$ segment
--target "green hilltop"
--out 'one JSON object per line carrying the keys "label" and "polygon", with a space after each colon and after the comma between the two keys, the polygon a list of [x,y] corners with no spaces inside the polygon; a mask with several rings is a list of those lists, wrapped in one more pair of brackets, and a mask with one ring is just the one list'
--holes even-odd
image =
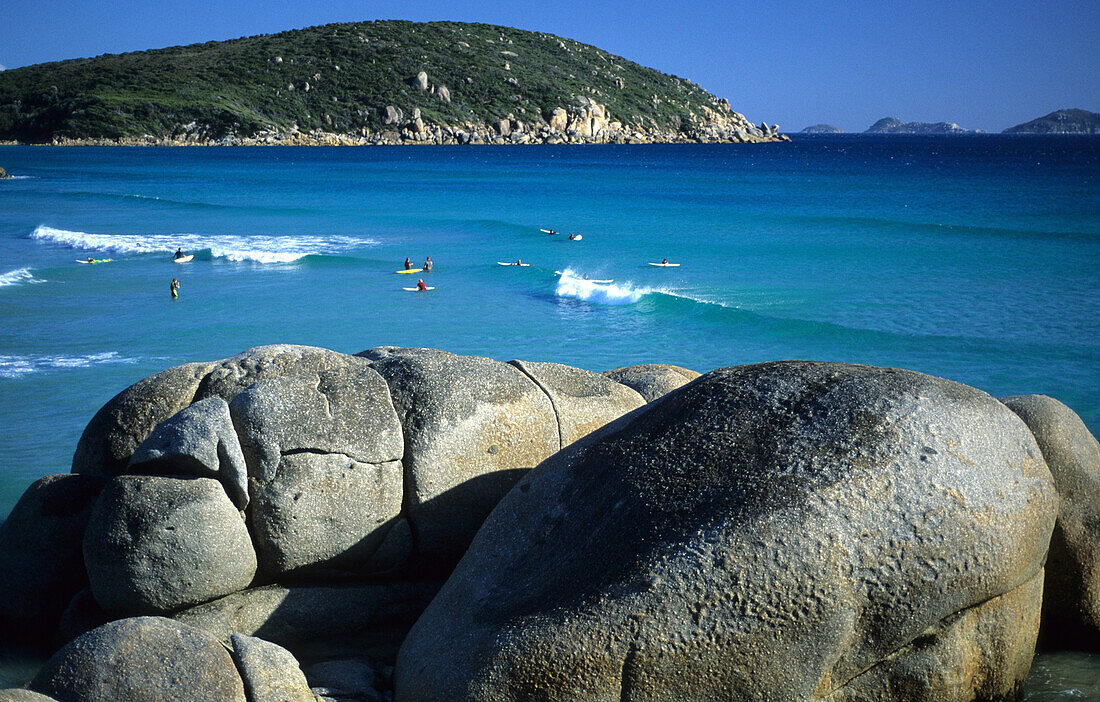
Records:
{"label": "green hilltop", "polygon": [[721,100],[690,81],[650,69],[592,46],[548,34],[490,25],[444,22],[375,21],[326,25],[268,35],[34,65],[0,72],[0,139],[36,143],[88,140],[157,143],[305,143],[337,139],[341,143],[508,141],[755,141],[783,139],[774,127],[754,126]]}

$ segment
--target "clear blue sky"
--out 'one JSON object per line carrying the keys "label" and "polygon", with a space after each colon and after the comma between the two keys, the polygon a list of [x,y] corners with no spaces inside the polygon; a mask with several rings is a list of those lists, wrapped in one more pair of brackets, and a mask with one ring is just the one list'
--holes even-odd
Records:
{"label": "clear blue sky", "polygon": [[644,65],[696,81],[756,122],[778,123],[788,132],[814,123],[831,123],[847,131],[861,131],[882,116],[895,116],[907,121],[955,121],[963,127],[997,131],[1065,107],[1100,111],[1100,0],[852,0],[845,2],[778,0],[695,0],[691,2],[570,0],[388,0],[294,0],[159,1],[155,0],[4,0],[0,5],[0,66],[11,68],[48,61],[232,38],[334,22],[385,19],[476,21],[552,33],[595,45]]}

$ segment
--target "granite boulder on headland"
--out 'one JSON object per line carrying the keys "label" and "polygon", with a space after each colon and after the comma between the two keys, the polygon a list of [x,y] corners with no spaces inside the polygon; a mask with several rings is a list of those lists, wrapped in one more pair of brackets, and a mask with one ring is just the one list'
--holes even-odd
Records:
{"label": "granite boulder on headland", "polygon": [[1088,504],[1099,472],[1096,443],[1068,408],[1034,400],[996,402],[978,390],[909,371],[799,361],[730,368],[704,374],[660,363],[596,373],[559,364],[462,356],[438,350],[378,347],[354,356],[318,348],[279,345],[254,348],[222,361],[181,365],[137,382],[107,403],[90,421],[73,456],[73,475],[47,477],[31,487],[0,531],[0,645],[58,650],[31,687],[56,699],[147,699],[171,678],[186,697],[270,694],[303,700],[314,694],[365,699],[653,699],[778,698],[809,701],[1013,699],[1033,653],[1051,527],[1058,520],[1046,583],[1053,605],[1086,630],[1093,626],[1096,525]]}
{"label": "granite boulder on headland", "polygon": [[845,133],[840,128],[830,124],[817,124],[806,127],[802,131],[802,133],[813,134],[834,134]]}
{"label": "granite boulder on headland", "polygon": [[1080,134],[1093,135],[1100,134],[1100,113],[1077,109],[1062,109],[1036,119],[1006,129],[1003,133],[1008,134]]}

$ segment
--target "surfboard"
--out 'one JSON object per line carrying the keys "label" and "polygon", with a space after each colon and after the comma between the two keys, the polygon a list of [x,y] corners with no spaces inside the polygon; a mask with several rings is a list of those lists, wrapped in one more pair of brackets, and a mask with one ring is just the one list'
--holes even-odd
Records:
{"label": "surfboard", "polygon": [[[403,290],[408,291],[423,291],[416,287],[403,287]],[[436,288],[433,286],[428,286],[427,285],[426,290],[431,291],[429,290],[433,290]]]}
{"label": "surfboard", "polygon": [[540,231],[547,234],[554,234],[558,233],[556,231],[542,228],[540,228]]}
{"label": "surfboard", "polygon": [[110,262],[114,259],[94,259],[90,260],[84,259],[76,259],[77,263],[88,264],[94,264]]}
{"label": "surfboard", "polygon": [[613,279],[607,279],[603,280],[595,279],[589,279],[588,282],[600,284],[609,284],[613,282]]}
{"label": "surfboard", "polygon": [[396,271],[396,273],[401,274],[409,274],[421,272],[423,270],[420,268],[414,268],[412,269],[405,269]]}
{"label": "surfboard", "polygon": [[507,266],[517,266],[526,267],[530,266],[530,263],[503,262],[497,261],[498,265]]}
{"label": "surfboard", "polygon": [[660,263],[650,262],[647,264],[651,266],[662,267],[677,267],[681,265],[678,263]]}
{"label": "surfboard", "polygon": [[575,241],[579,241],[583,239],[583,235],[574,235],[568,240]]}
{"label": "surfboard", "polygon": [[186,263],[191,261],[195,257],[192,255],[185,255],[178,258],[174,258],[173,261],[178,264]]}

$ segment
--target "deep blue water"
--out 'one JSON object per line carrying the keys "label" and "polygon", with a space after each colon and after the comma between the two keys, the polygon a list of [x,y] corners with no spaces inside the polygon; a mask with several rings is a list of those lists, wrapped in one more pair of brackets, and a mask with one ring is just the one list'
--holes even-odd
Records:
{"label": "deep blue water", "polygon": [[[1047,393],[1070,405],[1097,434],[1100,422],[1100,139],[1084,137],[892,137],[820,136],[767,145],[288,148],[0,148],[0,165],[20,178],[0,182],[0,515],[5,515],[28,484],[41,475],[67,471],[78,436],[97,408],[130,383],[174,364],[225,357],[260,343],[304,343],[351,353],[382,344],[427,346],[497,358],[557,361],[598,371],[629,364],[663,361],[703,371],[728,365],[797,357],[906,367],[970,384],[994,394]],[[405,292],[419,277],[394,274],[407,256],[419,265],[428,255],[435,263],[428,294]],[[177,246],[196,255],[189,265],[170,262]],[[168,295],[173,276],[182,282],[178,301]],[[80,265],[86,257],[113,259],[108,264]],[[666,258],[679,267],[647,266]],[[529,267],[498,266],[521,258]]]}

